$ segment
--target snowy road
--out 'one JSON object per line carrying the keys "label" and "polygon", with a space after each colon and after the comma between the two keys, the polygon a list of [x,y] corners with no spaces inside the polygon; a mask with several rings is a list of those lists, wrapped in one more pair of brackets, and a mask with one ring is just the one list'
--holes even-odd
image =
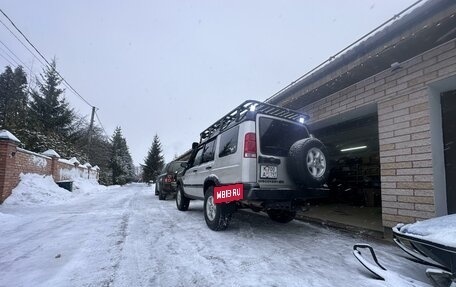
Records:
{"label": "snowy road", "polygon": [[144,185],[130,185],[77,196],[56,205],[26,206],[0,205],[0,286],[230,286],[397,286],[396,279],[389,282],[374,280],[352,255],[352,244],[363,242],[372,244],[378,252],[380,261],[390,269],[423,282],[428,282],[424,274],[425,267],[412,263],[402,257],[403,253],[395,246],[370,240],[347,233],[296,221],[284,225],[270,221],[265,215],[243,211],[236,213],[228,230],[221,232],[213,232],[207,228],[203,217],[201,201],[192,201],[188,212],[181,212],[176,209],[174,200],[160,201],[154,196],[152,188]]}

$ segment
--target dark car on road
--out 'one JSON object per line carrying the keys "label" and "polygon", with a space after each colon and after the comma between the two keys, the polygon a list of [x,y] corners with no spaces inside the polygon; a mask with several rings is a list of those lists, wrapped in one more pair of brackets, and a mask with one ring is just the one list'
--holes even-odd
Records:
{"label": "dark car on road", "polygon": [[183,170],[182,163],[185,163],[185,161],[172,161],[166,165],[156,179],[155,186],[155,195],[159,195],[159,200],[165,200],[167,195],[171,194],[175,195],[177,188],[177,174]]}

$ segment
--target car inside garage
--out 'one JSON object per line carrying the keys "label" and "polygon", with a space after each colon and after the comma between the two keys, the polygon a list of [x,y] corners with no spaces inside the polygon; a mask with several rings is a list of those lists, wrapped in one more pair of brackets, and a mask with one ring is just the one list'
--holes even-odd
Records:
{"label": "car inside garage", "polygon": [[378,117],[375,106],[362,111],[358,110],[337,116],[323,123],[318,123],[309,126],[314,136],[322,140],[328,151],[328,161],[330,170],[328,184],[330,191],[330,198],[313,202],[310,210],[303,216],[330,224],[341,225],[382,232],[380,172],[378,126]]}

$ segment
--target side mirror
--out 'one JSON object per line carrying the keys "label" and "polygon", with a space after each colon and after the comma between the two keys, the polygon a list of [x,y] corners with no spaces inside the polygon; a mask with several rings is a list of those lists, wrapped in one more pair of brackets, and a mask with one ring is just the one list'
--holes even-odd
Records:
{"label": "side mirror", "polygon": [[198,146],[198,142],[193,142],[192,145],[192,150],[196,149]]}

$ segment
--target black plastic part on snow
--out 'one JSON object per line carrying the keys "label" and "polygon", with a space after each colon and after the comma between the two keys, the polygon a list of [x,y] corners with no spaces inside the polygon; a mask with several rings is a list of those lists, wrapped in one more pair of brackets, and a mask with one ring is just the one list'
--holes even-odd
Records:
{"label": "black plastic part on snow", "polygon": [[71,192],[72,190],[73,181],[59,181],[57,182],[56,182],[58,186],[67,190]]}
{"label": "black plastic part on snow", "polygon": [[371,256],[376,265],[382,269],[382,270],[387,271],[387,269],[380,264],[373,249],[370,245],[366,244],[355,244],[353,247],[353,253],[354,255],[362,265],[377,277],[378,279],[385,280],[385,279],[382,275],[377,272],[376,272],[374,268],[372,268],[373,265],[366,261],[363,257],[360,250],[357,249],[369,249]]}
{"label": "black plastic part on snow", "polygon": [[400,227],[394,227],[393,230],[394,241],[398,244],[398,246],[408,254],[423,262],[423,263],[450,271],[456,280],[456,249],[455,247],[443,245],[429,240],[414,237],[401,232]]}
{"label": "black plastic part on snow", "polygon": [[253,100],[247,100],[224,116],[202,132],[200,135],[200,142],[202,142],[209,139],[223,131],[245,120],[254,120],[254,116],[258,113],[279,117],[288,120],[299,122],[300,118],[303,118],[306,122],[310,117],[306,114],[285,108],[266,103]]}

